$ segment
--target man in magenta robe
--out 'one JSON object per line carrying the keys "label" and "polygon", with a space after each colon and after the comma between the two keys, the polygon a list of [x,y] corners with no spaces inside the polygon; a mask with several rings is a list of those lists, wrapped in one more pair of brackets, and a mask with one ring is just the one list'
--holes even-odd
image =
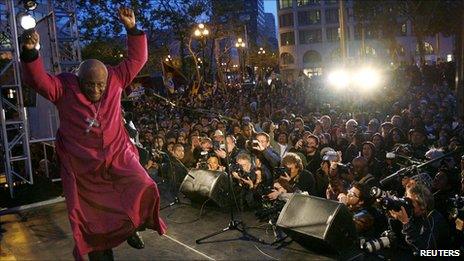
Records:
{"label": "man in magenta robe", "polygon": [[21,57],[24,81],[40,94],[55,104],[59,112],[60,126],[57,132],[56,149],[60,162],[60,170],[72,232],[75,241],[74,256],[79,260],[88,253],[90,259],[112,259],[112,249],[134,235],[140,227],[155,229],[160,235],[166,232],[166,226],[159,216],[159,193],[156,185],[139,162],[139,157],[123,125],[120,102],[122,91],[134,78],[146,63],[148,54],[146,35],[136,28],[135,15],[131,9],[121,8],[118,16],[128,32],[128,57],[115,67],[107,67],[97,60],[87,60],[80,65],[78,74],[64,73],[55,76],[47,73],[38,52],[35,48],[40,39],[36,31],[26,31],[23,36]]}

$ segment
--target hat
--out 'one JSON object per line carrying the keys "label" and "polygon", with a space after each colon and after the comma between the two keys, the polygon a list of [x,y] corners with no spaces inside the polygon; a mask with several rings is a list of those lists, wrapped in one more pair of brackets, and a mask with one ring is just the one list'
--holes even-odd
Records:
{"label": "hat", "polygon": [[243,118],[242,116],[242,121],[245,121],[250,122],[251,121],[250,117],[246,116],[244,116]]}
{"label": "hat", "polygon": [[326,147],[322,149],[320,153],[321,153],[322,159],[324,161],[333,161],[337,159],[338,158],[338,154],[337,153],[334,149],[329,147]]}
{"label": "hat", "polygon": [[222,131],[218,129],[218,130],[215,131],[213,136],[215,137],[218,136],[223,136],[224,135]]}
{"label": "hat", "polygon": [[429,190],[432,187],[433,181],[429,174],[425,173],[421,173],[413,176],[410,178],[414,180],[418,183],[420,183],[427,187]]}

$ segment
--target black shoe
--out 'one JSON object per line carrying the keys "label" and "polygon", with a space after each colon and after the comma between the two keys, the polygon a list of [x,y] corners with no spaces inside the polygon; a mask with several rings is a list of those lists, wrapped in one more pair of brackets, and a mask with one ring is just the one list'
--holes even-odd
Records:
{"label": "black shoe", "polygon": [[144,247],[144,242],[139,232],[136,232],[130,236],[127,240],[127,243],[132,247],[136,249],[143,249]]}
{"label": "black shoe", "polygon": [[108,250],[99,251],[95,251],[88,253],[89,261],[113,261],[114,259],[113,253],[112,249],[106,249]]}

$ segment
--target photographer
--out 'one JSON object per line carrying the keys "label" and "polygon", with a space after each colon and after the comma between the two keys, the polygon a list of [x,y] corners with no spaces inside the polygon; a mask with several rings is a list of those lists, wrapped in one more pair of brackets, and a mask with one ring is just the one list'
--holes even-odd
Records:
{"label": "photographer", "polygon": [[320,166],[322,159],[321,160],[321,155],[319,149],[319,138],[316,136],[311,134],[304,136],[301,140],[297,142],[296,147],[296,148],[300,148],[300,150],[306,158],[306,165],[305,169],[312,173],[315,173]]}
{"label": "photographer", "polygon": [[250,155],[246,153],[241,153],[237,155],[236,162],[237,164],[232,166],[231,169],[233,178],[238,182],[239,188],[240,202],[242,209],[246,206],[251,207],[257,206],[258,200],[261,196],[256,194],[260,191],[259,187],[262,181],[262,171],[258,168],[252,164],[252,159]]}
{"label": "photographer", "polygon": [[[226,138],[228,153],[229,158],[230,162],[235,162],[236,158],[239,153],[239,149],[236,145],[236,140],[234,136],[229,134]],[[219,147],[214,148],[214,150],[216,154],[220,159],[220,161],[221,165],[226,166],[226,157],[225,144],[219,144]]]}
{"label": "photographer", "polygon": [[168,161],[162,163],[162,172],[173,184],[180,185],[184,179],[188,172],[188,170],[182,162],[182,160],[184,157],[184,145],[178,143],[174,145],[171,153],[169,153]]}
{"label": "photographer", "polygon": [[372,199],[369,194],[369,190],[362,184],[358,182],[354,182],[349,189],[346,194],[343,193],[339,195],[339,202],[345,204],[348,208],[353,214],[353,219],[359,236],[367,239],[371,239],[376,237],[382,233],[385,229],[386,225],[386,221],[384,217],[372,206]]}
{"label": "photographer", "polygon": [[294,144],[300,140],[301,139],[302,139],[304,131],[305,131],[305,127],[303,119],[300,117],[298,117],[294,119],[293,126],[293,131],[290,135],[290,141]]}
{"label": "photographer", "polygon": [[307,192],[311,195],[315,195],[316,191],[315,185],[315,181],[312,173],[311,173],[303,168],[302,160],[297,154],[293,153],[289,153],[282,159],[282,164],[285,168],[283,172],[280,177],[286,180],[291,184],[293,189],[302,191]]}
{"label": "photographer", "polygon": [[268,134],[264,132],[260,132],[256,134],[256,140],[249,140],[248,145],[249,150],[259,159],[261,163],[271,170],[279,166],[281,161],[279,154],[275,150],[270,147],[270,138]]}
{"label": "photographer", "polygon": [[414,186],[408,187],[406,191],[406,198],[411,200],[413,209],[409,214],[402,205],[400,211],[389,210],[389,213],[393,218],[400,221],[403,226],[402,233],[405,237],[407,243],[415,253],[421,250],[432,249],[447,249],[449,234],[447,223],[442,215],[434,209],[434,201],[430,190],[421,184],[417,184]]}
{"label": "photographer", "polygon": [[208,169],[208,166],[207,161],[211,156],[215,156],[214,152],[213,151],[213,143],[211,139],[203,137],[201,141],[201,146],[196,156],[197,161],[196,168],[203,169]]}

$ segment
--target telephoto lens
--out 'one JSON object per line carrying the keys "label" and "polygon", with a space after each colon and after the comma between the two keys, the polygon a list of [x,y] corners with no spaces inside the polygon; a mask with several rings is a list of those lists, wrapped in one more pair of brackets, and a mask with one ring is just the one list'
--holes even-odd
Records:
{"label": "telephoto lens", "polygon": [[361,249],[366,251],[370,253],[372,253],[391,246],[395,238],[394,234],[391,230],[387,230],[382,233],[381,237],[371,240],[363,242],[361,242]]}

